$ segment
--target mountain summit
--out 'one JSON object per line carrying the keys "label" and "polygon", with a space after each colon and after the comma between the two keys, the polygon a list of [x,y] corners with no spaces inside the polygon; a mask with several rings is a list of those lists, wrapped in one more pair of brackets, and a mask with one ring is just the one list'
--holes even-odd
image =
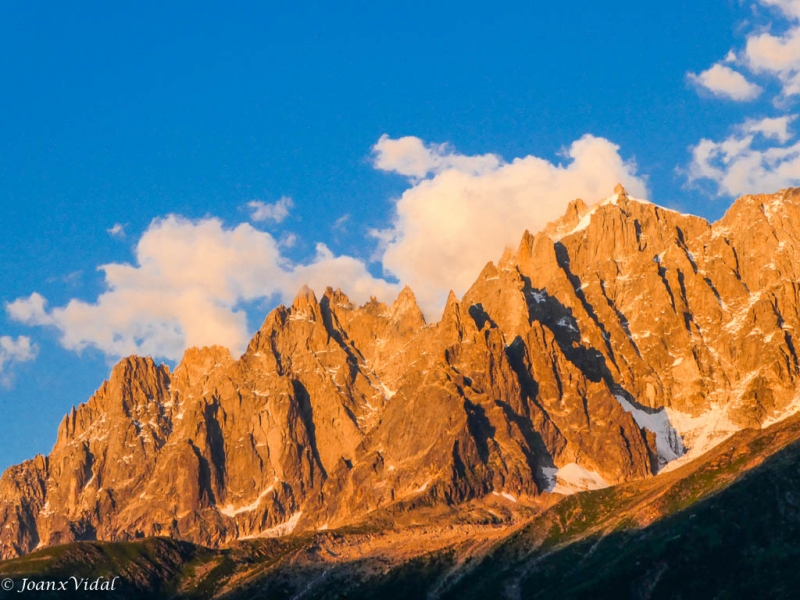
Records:
{"label": "mountain summit", "polygon": [[0,557],[11,558],[48,546],[78,540],[124,540],[161,535],[219,548],[240,540],[338,528],[377,514],[399,515],[422,508],[450,507],[469,522],[535,512],[574,492],[651,478],[699,456],[738,430],[769,425],[797,411],[799,366],[794,333],[800,329],[800,190],[742,197],[716,224],[631,198],[619,184],[611,197],[590,207],[576,199],[561,219],[535,235],[525,232],[518,248],[487,264],[461,300],[451,293],[440,321],[428,324],[407,286],[391,305],[374,301],[355,307],[342,291],[329,289],[319,298],[305,287],[290,306],[273,309],[240,358],[219,347],[188,349],[174,372],[146,357],[123,358],[91,399],[64,417],[52,452],[7,469],[0,480]]}

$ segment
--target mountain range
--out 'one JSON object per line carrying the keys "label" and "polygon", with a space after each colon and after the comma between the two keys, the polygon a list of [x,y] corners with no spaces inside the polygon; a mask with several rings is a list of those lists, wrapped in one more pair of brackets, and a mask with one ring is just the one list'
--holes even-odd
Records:
{"label": "mountain range", "polygon": [[[737,535],[751,560],[742,560],[741,573],[761,560],[765,566],[747,579],[778,596],[790,593],[790,537],[800,522],[800,488],[796,481],[800,416],[799,364],[794,335],[800,328],[800,189],[742,197],[715,223],[633,198],[619,185],[611,197],[590,206],[575,199],[563,217],[487,264],[462,298],[451,292],[439,322],[427,322],[408,287],[390,305],[373,300],[356,307],[341,290],[301,291],[290,306],[273,309],[240,358],[221,347],[190,348],[174,370],[147,357],[125,357],[91,398],[64,417],[52,452],[7,469],[0,484],[0,575],[113,571],[124,572],[128,593],[158,597],[273,597],[302,598],[413,597],[697,597],[725,587],[724,572],[737,558],[718,553]],[[749,522],[754,505],[760,509],[763,532]]]}

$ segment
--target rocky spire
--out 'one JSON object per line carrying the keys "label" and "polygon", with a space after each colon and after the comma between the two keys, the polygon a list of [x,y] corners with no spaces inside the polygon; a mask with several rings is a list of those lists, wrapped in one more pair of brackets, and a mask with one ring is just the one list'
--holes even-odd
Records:
{"label": "rocky spire", "polygon": [[[321,302],[305,287],[290,306],[274,309],[240,360],[221,348],[189,349],[174,373],[148,358],[123,358],[93,397],[66,416],[51,454],[10,468],[0,477],[0,558],[24,554],[36,547],[88,538],[124,540],[138,536],[166,535],[218,547],[239,539],[342,526],[376,514],[401,514],[412,506],[447,505],[447,511],[468,513],[494,493],[539,511],[542,495],[573,473],[583,474],[566,491],[648,477],[685,451],[699,453],[735,428],[760,426],[788,413],[800,387],[800,367],[794,335],[800,328],[796,283],[800,276],[800,190],[786,190],[775,195],[743,197],[717,224],[642,202],[571,203],[557,234],[525,234],[516,253],[505,253],[499,267],[489,262],[460,302],[451,291],[441,321],[427,325],[408,286],[390,306],[374,300],[357,307],[340,291],[327,290]],[[699,416],[714,413],[713,428]]]}

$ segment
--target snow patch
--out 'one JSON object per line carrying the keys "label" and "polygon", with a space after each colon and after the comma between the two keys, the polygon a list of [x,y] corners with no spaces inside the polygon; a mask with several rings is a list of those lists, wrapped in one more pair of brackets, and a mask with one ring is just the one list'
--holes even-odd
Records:
{"label": "snow patch", "polygon": [[750,295],[746,303],[736,312],[725,326],[725,330],[731,333],[737,333],[744,325],[751,308],[760,300],[762,292],[758,291]]}
{"label": "snow patch", "polygon": [[570,463],[558,469],[545,468],[544,471],[551,485],[546,491],[564,495],[570,495],[581,491],[590,490],[603,489],[610,486],[598,473],[587,469],[575,463]]}
{"label": "snow patch", "polygon": [[578,332],[578,330],[570,321],[567,317],[562,317],[557,323],[558,326],[566,328],[574,332]]}
{"label": "snow patch", "polygon": [[291,321],[305,321],[314,323],[315,321],[312,315],[301,313],[294,313],[289,315],[288,320]]}
{"label": "snow patch", "polygon": [[493,490],[492,494],[493,496],[502,497],[510,501],[515,503],[517,502],[517,498],[513,495],[506,492],[497,493],[499,492]]}
{"label": "snow patch", "polygon": [[762,429],[778,423],[799,412],[800,412],[800,393],[798,393],[789,405],[786,406],[780,414],[766,419],[762,423]]}
{"label": "snow patch", "polygon": [[592,216],[597,208],[593,208],[583,216],[572,230],[562,236],[562,238],[584,230],[590,225]]}
{"label": "snow patch", "polygon": [[558,468],[554,467],[543,467],[542,470],[543,475],[546,481],[546,487],[545,491],[550,492],[556,486],[557,482],[557,478]]}
{"label": "snow patch", "polygon": [[[558,241],[563,238],[586,229],[590,225],[593,214],[597,211],[598,207],[606,205],[616,205],[619,199],[619,194],[615,194],[608,197],[602,201],[592,206],[582,218],[578,222],[573,229],[561,234],[558,234],[554,239],[554,241]],[[628,200],[642,204],[651,204],[649,201],[628,196]],[[662,207],[658,207],[664,210],[669,210]]]}
{"label": "snow patch", "polygon": [[622,395],[615,395],[618,402],[626,412],[630,413],[639,427],[647,429],[656,435],[656,446],[658,458],[658,465],[659,471],[668,463],[678,458],[684,454],[684,449],[679,435],[671,423],[667,410],[663,408],[655,412],[651,413],[635,406]]}
{"label": "snow patch", "polygon": [[536,303],[545,303],[546,301],[546,296],[545,294],[540,292],[532,291],[531,294],[533,298]]}
{"label": "snow patch", "polygon": [[291,534],[297,525],[302,515],[302,511],[299,511],[294,514],[286,521],[274,527],[264,530],[257,534],[253,535],[243,536],[238,539],[270,538],[281,537]]}
{"label": "snow patch", "polygon": [[234,517],[239,514],[253,511],[257,509],[264,498],[274,490],[275,485],[272,484],[260,493],[256,500],[248,505],[239,507],[235,507],[231,503],[222,508],[218,508],[219,512],[229,517]]}
{"label": "snow patch", "polygon": [[665,466],[660,472],[670,471],[700,456],[728,438],[739,429],[728,417],[726,409],[716,403],[699,416],[695,417],[669,407],[665,409],[674,428],[680,434],[682,443],[686,451],[684,455]]}

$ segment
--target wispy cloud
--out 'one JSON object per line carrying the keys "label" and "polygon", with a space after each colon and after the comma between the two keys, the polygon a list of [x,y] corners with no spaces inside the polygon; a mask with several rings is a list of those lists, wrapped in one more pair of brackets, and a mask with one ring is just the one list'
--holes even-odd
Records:
{"label": "wispy cloud", "polygon": [[78,270],[62,275],[48,277],[45,281],[48,283],[53,283],[57,282],[67,284],[71,286],[75,286],[79,284],[83,274],[83,270]]}
{"label": "wispy cloud", "polygon": [[293,200],[287,196],[283,196],[277,201],[273,203],[266,203],[261,201],[255,200],[248,202],[247,206],[250,211],[250,219],[256,222],[272,221],[276,223],[280,223],[288,217],[293,206]]}
{"label": "wispy cloud", "polygon": [[279,240],[278,245],[285,248],[291,248],[295,246],[297,242],[297,234],[289,232],[283,234]]}
{"label": "wispy cloud", "polygon": [[347,223],[351,220],[351,216],[349,213],[343,215],[335,220],[332,226],[332,229],[343,232],[347,230]]}
{"label": "wispy cloud", "polygon": [[33,360],[38,355],[38,349],[36,345],[32,343],[29,337],[25,336],[19,336],[15,338],[8,336],[0,336],[0,385],[7,387],[11,384],[12,376],[9,370],[12,366],[16,364]]}
{"label": "wispy cloud", "polygon": [[113,237],[121,237],[119,238],[125,237],[126,233],[125,230],[125,226],[119,223],[115,223],[111,228],[107,229],[107,232]]}

